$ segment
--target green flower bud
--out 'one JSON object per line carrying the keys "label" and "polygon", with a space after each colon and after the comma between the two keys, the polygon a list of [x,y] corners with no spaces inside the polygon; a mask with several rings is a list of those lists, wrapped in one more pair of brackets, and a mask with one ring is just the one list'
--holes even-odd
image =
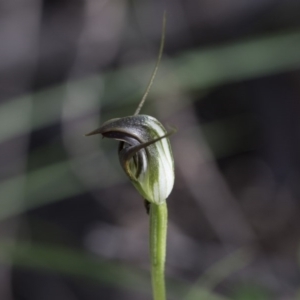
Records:
{"label": "green flower bud", "polygon": [[91,135],[99,133],[108,138],[112,138],[121,141],[119,147],[119,156],[120,162],[125,172],[141,195],[151,203],[160,204],[164,203],[171,192],[174,184],[174,164],[173,157],[168,136],[172,134],[175,130],[167,132],[161,123],[156,119],[147,115],[138,115],[144,104],[154,80],[162,55],[164,43],[166,17],[164,13],[161,41],[157,62],[145,92],[133,116],[131,116],[110,120],[104,123],[103,126],[87,135]]}
{"label": "green flower bud", "polygon": [[174,184],[174,164],[173,157],[168,136],[174,132],[174,131],[168,133],[160,122],[153,117],[145,115],[134,115],[122,118],[109,120],[98,129],[88,134],[91,135],[99,133],[108,138],[112,138],[121,141],[119,145],[119,156],[120,162],[125,172],[141,195],[147,200],[152,203],[160,204],[164,202],[171,192]]}

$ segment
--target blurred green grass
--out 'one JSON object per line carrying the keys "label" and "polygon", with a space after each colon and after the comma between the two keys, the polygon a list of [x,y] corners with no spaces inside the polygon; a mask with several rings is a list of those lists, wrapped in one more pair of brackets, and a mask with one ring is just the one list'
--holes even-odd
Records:
{"label": "blurred green grass", "polygon": [[[37,270],[46,270],[52,272],[56,272],[67,276],[83,278],[111,287],[129,290],[138,293],[142,295],[151,294],[150,278],[149,273],[126,265],[119,262],[107,261],[91,255],[88,255],[84,252],[68,248],[55,246],[48,244],[42,244],[23,242],[12,242],[8,240],[2,240],[0,243],[0,264],[12,264],[18,267],[24,268],[29,268]],[[169,294],[172,299],[182,299],[189,289],[188,285],[176,280],[168,280],[167,284],[169,289]],[[194,295],[192,299],[196,300],[204,297],[208,300],[226,300],[227,298],[212,292],[202,287],[194,287],[193,292]]]}
{"label": "blurred green grass", "polygon": [[[186,52],[171,59],[164,59],[160,68],[168,70],[162,79],[159,73],[151,92],[152,95],[161,95],[170,93],[174,85],[185,91],[205,89],[224,84],[299,69],[300,65],[300,31],[294,31],[237,42],[213,48],[195,50]],[[0,123],[6,126],[0,126],[0,142],[22,134],[28,130],[19,124],[22,123],[14,116],[21,117],[20,112],[34,99],[34,105],[30,127],[31,130],[36,130],[60,121],[60,107],[66,91],[66,84],[61,84],[38,92],[34,94],[10,100],[0,106]],[[94,91],[98,91],[100,86],[105,87],[104,92],[99,99],[99,106],[109,106],[117,110],[119,106],[129,105],[137,100],[142,94],[145,84],[134,80],[138,74],[150,74],[154,63],[129,67],[119,70],[108,72],[102,76],[98,75],[68,83],[72,88]],[[84,108],[84,98],[82,102]]]}

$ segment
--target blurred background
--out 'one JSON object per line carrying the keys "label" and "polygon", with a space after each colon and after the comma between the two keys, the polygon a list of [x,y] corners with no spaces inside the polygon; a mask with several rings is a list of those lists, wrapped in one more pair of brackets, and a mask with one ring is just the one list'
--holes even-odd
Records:
{"label": "blurred background", "polygon": [[164,55],[153,88],[141,113],[153,115],[167,126],[175,126],[179,131],[171,137],[176,168],[176,180],[174,189],[168,200],[169,219],[167,267],[168,299],[191,300],[300,299],[300,16],[300,0],[294,0],[197,0],[148,1],[100,0],[2,0],[0,6],[0,300],[44,300],[51,299],[78,300],[109,299],[130,300],[151,299],[148,240],[148,219],[142,200],[121,169],[117,155],[117,142],[99,137],[84,137],[85,133],[97,128],[106,120],[132,114],[141,98],[152,72],[158,52],[163,11],[167,10],[167,25]]}

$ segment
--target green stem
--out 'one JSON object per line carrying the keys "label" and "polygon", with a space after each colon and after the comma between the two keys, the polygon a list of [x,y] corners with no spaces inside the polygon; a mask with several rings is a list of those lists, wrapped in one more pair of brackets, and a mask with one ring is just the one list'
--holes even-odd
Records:
{"label": "green stem", "polygon": [[150,246],[151,268],[152,280],[153,300],[166,300],[165,285],[165,278],[164,274],[165,266],[166,248],[167,228],[168,215],[167,210],[167,205],[165,201],[164,203],[159,205],[151,203],[150,210]]}

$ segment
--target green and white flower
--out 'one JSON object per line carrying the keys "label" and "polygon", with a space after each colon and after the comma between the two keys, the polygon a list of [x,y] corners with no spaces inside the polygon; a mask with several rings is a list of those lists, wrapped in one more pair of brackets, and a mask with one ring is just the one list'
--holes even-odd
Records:
{"label": "green and white flower", "polygon": [[141,195],[147,200],[152,203],[158,204],[162,204],[170,194],[174,184],[174,164],[172,152],[168,136],[174,132],[174,131],[168,133],[160,122],[153,117],[146,115],[135,115],[131,116],[109,120],[101,127],[87,135],[91,135],[99,133],[108,138],[112,138],[121,141],[119,147],[119,156],[120,162],[125,172]]}

